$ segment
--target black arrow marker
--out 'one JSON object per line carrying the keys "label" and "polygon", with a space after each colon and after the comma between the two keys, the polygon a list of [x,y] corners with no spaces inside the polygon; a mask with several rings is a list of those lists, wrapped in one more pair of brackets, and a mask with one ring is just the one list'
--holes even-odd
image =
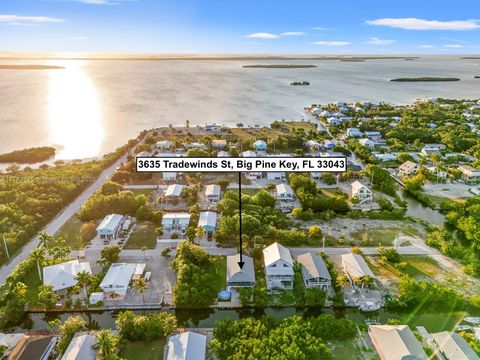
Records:
{"label": "black arrow marker", "polygon": [[239,192],[238,190],[239,202],[239,245],[240,247],[239,252],[240,256],[240,260],[238,263],[240,269],[243,269],[244,264],[242,250],[243,252],[242,235],[242,203],[241,198],[242,194],[241,187],[241,172],[239,172]]}

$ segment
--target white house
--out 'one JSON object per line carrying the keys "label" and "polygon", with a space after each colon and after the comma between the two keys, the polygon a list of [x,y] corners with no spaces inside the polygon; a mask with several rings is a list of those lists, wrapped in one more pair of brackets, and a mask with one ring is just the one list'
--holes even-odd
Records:
{"label": "white house", "polygon": [[220,151],[217,153],[217,157],[229,157],[229,153],[226,151]]}
{"label": "white house", "polygon": [[162,225],[164,229],[170,231],[174,230],[178,230],[185,231],[187,228],[189,224],[190,218],[190,214],[188,213],[165,213],[162,219]]}
{"label": "white house", "polygon": [[162,175],[163,180],[166,181],[176,181],[177,177],[177,172],[163,172]]}
{"label": "white house", "polygon": [[401,176],[410,176],[416,174],[418,170],[418,164],[415,163],[411,161],[406,161],[398,167],[398,175]]}
{"label": "white house", "polygon": [[143,151],[138,153],[134,156],[137,157],[150,157],[153,155],[149,152],[147,151]]}
{"label": "white house", "polygon": [[270,181],[284,181],[286,180],[286,176],[285,172],[267,172],[266,175],[267,180]]}
{"label": "white house", "polygon": [[86,332],[85,332],[75,334],[60,360],[96,360],[97,356],[97,351],[94,346],[98,343],[96,337]]}
{"label": "white house", "polygon": [[329,117],[331,118],[327,118],[327,120],[326,120],[329,126],[335,126],[339,125],[343,122],[340,118],[336,117]]}
{"label": "white house", "polygon": [[314,253],[309,252],[298,256],[297,260],[302,266],[301,270],[304,281],[306,287],[319,287],[325,290],[331,289],[331,283],[332,279],[330,274],[323,260],[323,258]]}
{"label": "white house", "polygon": [[433,345],[435,346],[445,359],[466,360],[480,360],[480,358],[473,350],[463,338],[460,334],[452,332],[445,331],[441,332],[432,334],[433,341]]}
{"label": "white house", "polygon": [[357,128],[348,128],[347,131],[347,136],[352,137],[361,137],[363,135],[361,131]]}
{"label": "white house", "polygon": [[373,149],[375,146],[375,142],[368,138],[363,138],[358,140],[358,142],[362,145],[370,149]]}
{"label": "white house", "polygon": [[170,336],[166,348],[166,360],[205,360],[206,356],[206,350],[207,336],[190,331],[187,331],[179,334]]}
{"label": "white house", "polygon": [[381,138],[381,133],[378,131],[366,131],[364,134],[369,138],[374,140],[377,139]]}
{"label": "white house", "polygon": [[361,279],[367,276],[371,276],[369,277],[375,278],[373,273],[367,264],[362,256],[358,254],[348,253],[350,254],[345,254],[341,255],[343,271],[347,274],[351,281],[356,278]]}
{"label": "white house", "polygon": [[221,193],[221,189],[220,185],[215,184],[211,184],[206,186],[205,195],[206,199],[210,202],[212,203],[216,203],[220,201]]}
{"label": "white house", "polygon": [[105,217],[96,229],[97,234],[98,238],[103,239],[111,240],[117,238],[122,226],[124,219],[124,215],[114,214],[110,214]]}
{"label": "white house", "polygon": [[267,147],[267,143],[263,140],[258,140],[253,143],[253,144],[257,152],[258,151],[266,151]]}
{"label": "white house", "polygon": [[277,184],[276,187],[276,192],[277,198],[278,200],[293,201],[294,199],[294,194],[293,190],[290,185],[282,183],[283,184]]}
{"label": "white house", "polygon": [[479,180],[480,180],[480,170],[473,167],[474,166],[468,165],[461,165],[458,167],[458,171],[459,169],[463,175],[463,179],[468,182],[475,182]]}
{"label": "white house", "polygon": [[[99,286],[103,290],[105,294],[105,299],[122,299],[126,294],[128,287],[136,268],[136,264],[128,263],[113,263],[110,267]],[[115,293],[117,296],[112,298],[111,293]]]}
{"label": "white house", "polygon": [[77,260],[72,260],[66,262],[54,265],[48,266],[43,268],[43,281],[44,285],[50,285],[53,287],[53,291],[60,291],[77,285],[78,283],[76,277],[79,272],[85,271],[90,274],[93,274],[89,262],[80,262]]}
{"label": "white house", "polygon": [[309,141],[305,142],[305,146],[311,151],[318,151],[321,146],[322,145],[318,142],[314,140],[307,140]]}
{"label": "white house", "polygon": [[352,192],[352,198],[355,197],[358,199],[360,204],[369,202],[373,201],[373,194],[370,188],[363,184],[359,181],[356,181],[351,184]]}
{"label": "white house", "polygon": [[381,360],[407,360],[405,359],[425,360],[429,359],[422,346],[411,330],[407,325],[369,325],[368,332],[370,338]]}
{"label": "white house", "polygon": [[249,150],[242,152],[242,157],[257,157],[257,156],[256,152]]}
{"label": "white house", "polygon": [[274,243],[263,250],[266,280],[268,290],[279,289],[293,289],[294,273],[293,266],[294,262],[288,249],[277,243]]}
{"label": "white house", "polygon": [[376,153],[372,155],[378,160],[382,162],[393,161],[395,161],[397,157],[396,155],[389,153]]}
{"label": "white house", "polygon": [[242,270],[237,263],[240,261],[240,255],[238,254],[234,255],[227,256],[227,287],[253,287],[255,284],[255,276],[253,259],[250,257],[242,254],[242,260],[244,263]]}
{"label": "white house", "polygon": [[204,231],[208,233],[209,232],[211,233],[215,231],[216,227],[217,219],[217,215],[215,212],[207,211],[203,211],[205,212],[200,212],[199,219],[198,227],[201,227]]}
{"label": "white house", "polygon": [[169,185],[165,191],[164,196],[166,200],[172,200],[172,199],[180,197],[182,192],[184,188],[184,185],[178,184],[171,184],[173,185]]}
{"label": "white house", "polygon": [[172,142],[167,140],[162,140],[164,141],[158,141],[156,144],[157,149],[162,151],[169,150],[171,149],[173,144]]}

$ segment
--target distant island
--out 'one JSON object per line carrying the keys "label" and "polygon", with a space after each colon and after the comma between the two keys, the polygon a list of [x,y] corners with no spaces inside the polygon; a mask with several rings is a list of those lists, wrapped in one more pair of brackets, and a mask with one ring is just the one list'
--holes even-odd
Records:
{"label": "distant island", "polygon": [[459,78],[449,77],[413,77],[411,78],[395,78],[390,80],[390,81],[395,82],[445,82],[456,81],[460,81],[460,79]]}
{"label": "distant island", "polygon": [[37,147],[24,149],[2,154],[0,154],[0,163],[10,163],[27,164],[31,164],[40,162],[45,161],[49,159],[55,155],[56,150],[52,147],[48,147]]}
{"label": "distant island", "polygon": [[45,70],[60,69],[64,69],[66,68],[61,66],[47,65],[4,65],[0,64],[0,70]]}
{"label": "distant island", "polygon": [[304,65],[284,64],[268,64],[264,65],[262,64],[259,64],[255,65],[245,65],[241,67],[248,68],[272,68],[285,69],[289,69],[294,68],[292,69],[299,68],[316,68],[316,66],[314,65]]}
{"label": "distant island", "polygon": [[306,81],[301,81],[303,82],[297,81],[295,82],[293,82],[289,85],[296,86],[306,86],[310,85],[310,82]]}
{"label": "distant island", "polygon": [[338,61],[343,62],[363,62],[367,61],[365,59],[355,58],[344,58],[346,59],[341,59]]}

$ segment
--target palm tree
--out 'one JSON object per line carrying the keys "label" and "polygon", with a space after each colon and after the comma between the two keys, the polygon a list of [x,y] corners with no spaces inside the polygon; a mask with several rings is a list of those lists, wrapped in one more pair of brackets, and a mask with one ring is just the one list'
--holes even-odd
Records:
{"label": "palm tree", "polygon": [[90,281],[90,273],[85,270],[78,272],[75,279],[76,279],[79,285],[83,287],[84,295],[86,302],[87,300],[87,290],[86,288]]}
{"label": "palm tree", "polygon": [[16,283],[12,290],[12,291],[16,296],[20,298],[24,298],[26,296],[28,288],[23,282],[20,282]]}
{"label": "palm tree", "polygon": [[361,281],[362,281],[362,286],[364,286],[368,289],[373,282],[375,280],[369,275],[367,275],[363,277]]}
{"label": "palm tree", "polygon": [[133,282],[133,286],[138,294],[141,294],[142,296],[143,303],[145,303],[144,295],[144,291],[148,288],[148,282],[143,278],[139,278],[139,279]]}
{"label": "palm tree", "polygon": [[342,287],[342,288],[347,286],[349,284],[348,277],[345,275],[339,275],[338,277],[337,275],[336,282],[337,286]]}
{"label": "palm tree", "polygon": [[149,249],[145,246],[144,245],[141,249],[142,253],[143,251],[145,262],[146,260],[146,251]]}
{"label": "palm tree", "polygon": [[120,294],[114,291],[110,293],[109,298],[111,299],[115,299],[119,297],[120,295]]}
{"label": "palm tree", "polygon": [[53,237],[46,232],[47,231],[43,231],[38,234],[39,244],[39,246],[41,246],[45,248],[48,248],[52,240],[53,242]]}
{"label": "palm tree", "polygon": [[187,119],[185,124],[187,129],[191,128],[190,127],[190,121]]}
{"label": "palm tree", "polygon": [[45,253],[44,248],[40,247],[38,247],[31,251],[31,256],[36,260],[39,279],[42,280],[42,273],[41,264],[45,259]]}
{"label": "palm tree", "polygon": [[109,328],[105,330],[101,330],[96,336],[97,342],[93,347],[99,350],[99,355],[100,359],[104,360],[115,359],[115,353],[119,343],[119,337],[113,333]]}
{"label": "palm tree", "polygon": [[200,242],[200,240],[205,234],[205,232],[203,228],[201,227],[197,227],[195,230],[195,235],[199,240]]}

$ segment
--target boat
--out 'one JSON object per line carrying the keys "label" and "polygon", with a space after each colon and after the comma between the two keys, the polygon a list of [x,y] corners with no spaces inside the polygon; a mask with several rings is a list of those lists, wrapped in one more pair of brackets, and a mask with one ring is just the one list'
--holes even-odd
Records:
{"label": "boat", "polygon": [[455,327],[455,331],[458,332],[465,331],[469,331],[473,329],[473,327],[469,325],[459,325]]}
{"label": "boat", "polygon": [[466,317],[462,320],[465,322],[476,325],[480,325],[480,317]]}
{"label": "boat", "polygon": [[304,82],[293,82],[289,85],[296,86],[306,86],[310,85],[310,82],[306,81],[302,81]]}
{"label": "boat", "polygon": [[381,308],[380,304],[368,301],[358,307],[363,312],[371,312],[379,310]]}

